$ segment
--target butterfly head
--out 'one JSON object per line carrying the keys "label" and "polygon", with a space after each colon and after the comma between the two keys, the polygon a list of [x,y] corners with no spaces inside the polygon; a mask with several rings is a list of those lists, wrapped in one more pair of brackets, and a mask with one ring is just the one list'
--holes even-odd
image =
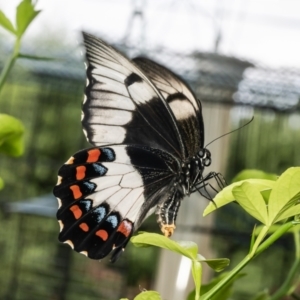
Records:
{"label": "butterfly head", "polygon": [[209,150],[205,148],[201,149],[200,150],[197,155],[197,156],[201,163],[200,164],[204,167],[202,168],[207,167],[211,164],[211,154]]}
{"label": "butterfly head", "polygon": [[182,163],[179,181],[179,185],[182,190],[182,194],[188,196],[195,191],[195,186],[200,185],[198,184],[202,181],[204,168],[207,167],[211,164],[211,154],[209,150],[205,148],[203,148],[198,151],[197,155],[193,157],[188,161]]}

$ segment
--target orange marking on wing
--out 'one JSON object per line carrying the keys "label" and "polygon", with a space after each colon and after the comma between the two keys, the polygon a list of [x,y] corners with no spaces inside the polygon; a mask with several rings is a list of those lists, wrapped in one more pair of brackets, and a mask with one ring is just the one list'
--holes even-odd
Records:
{"label": "orange marking on wing", "polygon": [[106,241],[108,239],[108,235],[107,231],[106,231],[102,229],[101,229],[99,230],[95,233],[98,237],[99,237],[104,241]]}
{"label": "orange marking on wing", "polygon": [[77,180],[81,180],[81,179],[85,178],[86,167],[84,166],[79,166],[77,167],[76,168],[76,178]]}
{"label": "orange marking on wing", "polygon": [[128,237],[130,234],[132,230],[132,223],[125,220],[121,222],[117,230],[117,232],[119,232],[125,235],[125,237]]}
{"label": "orange marking on wing", "polygon": [[82,230],[86,232],[89,231],[89,228],[87,224],[85,223],[81,223],[79,226]]}
{"label": "orange marking on wing", "polygon": [[70,207],[70,209],[72,212],[75,218],[75,219],[79,219],[82,215],[82,211],[78,205],[74,205]]}
{"label": "orange marking on wing", "polygon": [[93,149],[88,151],[88,156],[87,161],[88,163],[97,162],[101,154],[101,153],[100,149]]}
{"label": "orange marking on wing", "polygon": [[74,199],[79,199],[82,195],[81,190],[80,192],[80,187],[77,185],[73,185],[71,186],[70,187],[71,191],[72,189]]}

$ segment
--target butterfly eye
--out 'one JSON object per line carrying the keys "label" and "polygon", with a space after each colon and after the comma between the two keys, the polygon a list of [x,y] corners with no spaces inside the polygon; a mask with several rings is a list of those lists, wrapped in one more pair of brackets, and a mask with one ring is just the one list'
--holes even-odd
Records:
{"label": "butterfly eye", "polygon": [[204,157],[205,153],[204,149],[201,149],[198,153],[199,157],[202,158]]}
{"label": "butterfly eye", "polygon": [[207,157],[208,158],[205,158],[203,162],[204,166],[208,167],[211,163],[211,159]]}

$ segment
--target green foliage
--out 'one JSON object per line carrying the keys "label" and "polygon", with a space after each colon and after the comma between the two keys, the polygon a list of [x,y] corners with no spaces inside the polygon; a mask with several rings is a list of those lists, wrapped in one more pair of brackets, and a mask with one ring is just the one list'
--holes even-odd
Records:
{"label": "green foliage", "polygon": [[221,207],[234,201],[236,201],[232,192],[234,187],[237,186],[241,185],[243,182],[247,182],[257,189],[261,192],[271,190],[275,183],[275,181],[259,179],[248,179],[242,181],[236,182],[226,187],[219,193],[215,197],[213,202],[210,202],[208,206],[206,207],[204,211],[203,216],[205,216],[217,209]]}
{"label": "green foliage", "polygon": [[199,299],[200,295],[202,268],[201,264],[202,262],[206,263],[209,267],[213,268],[217,272],[219,272],[229,265],[229,261],[227,258],[213,259],[206,259],[198,253],[198,248],[197,244],[193,242],[181,241],[177,242],[163,236],[159,234],[151,233],[147,233],[143,232],[131,238],[131,242],[137,247],[142,247],[155,246],[166,249],[184,256],[191,260],[192,268],[192,273],[195,284],[195,299]]}
{"label": "green foliage", "polygon": [[16,15],[16,27],[14,27],[13,23],[7,18],[3,11],[0,11],[0,25],[7,30],[15,35],[19,40],[22,37],[28,27],[34,19],[40,12],[40,11],[35,10],[34,4],[33,4],[31,0],[24,0],[20,2],[21,3],[17,6]]}
{"label": "green foliage", "polygon": [[17,119],[11,116],[4,114],[0,114],[0,152],[7,155],[16,157],[22,155],[24,151],[23,137],[24,131],[24,127],[22,123]]}
{"label": "green foliage", "polygon": [[[279,177],[270,174],[266,174],[261,171],[249,172],[244,172],[241,177],[243,180],[233,183],[222,190],[207,207],[204,212],[205,215],[228,203],[235,201],[250,215],[261,223],[262,225],[254,229],[251,239],[249,253],[240,263],[229,272],[225,273],[214,279],[207,285],[201,285],[202,268],[200,264],[204,262],[217,271],[222,271],[229,263],[229,259],[220,259],[208,260],[202,257],[198,252],[198,248],[196,244],[192,242],[175,242],[161,235],[146,233],[142,233],[130,239],[136,247],[157,246],[177,253],[190,259],[192,264],[192,273],[195,284],[195,290],[189,295],[188,300],[196,299],[207,300],[211,299],[216,300],[226,300],[231,296],[233,283],[242,276],[240,272],[251,260],[264,251],[278,239],[287,232],[293,232],[295,236],[296,250],[297,253],[295,262],[286,281],[280,289],[273,296],[269,296],[267,292],[263,292],[255,296],[255,300],[276,300],[290,292],[292,279],[296,276],[296,271],[300,263],[299,221],[300,209],[300,167],[292,167],[287,170]],[[262,179],[244,179],[253,174]]]}
{"label": "green foliage", "polygon": [[[292,167],[286,171],[275,181],[260,179],[249,179],[234,183],[228,186],[215,197],[214,202],[210,203],[203,213],[206,215],[217,208],[234,201],[238,202],[242,208],[259,221],[264,224],[270,226],[284,219],[300,214],[300,204],[296,204],[300,196],[300,167]],[[264,192],[266,197],[266,191],[270,191],[268,200],[262,196],[262,192]]]}
{"label": "green foliage", "polygon": [[[0,152],[7,155],[16,157],[22,155],[24,151],[23,137],[24,131],[24,127],[22,123],[17,119],[11,116],[4,114],[0,114]],[[4,182],[0,177],[0,191],[4,186]]]}
{"label": "green foliage", "polygon": [[[20,54],[20,40],[23,35],[30,24],[40,11],[35,10],[34,6],[31,0],[22,0],[18,6],[16,12],[16,29],[13,24],[6,16],[3,11],[0,11],[0,26],[7,30],[12,34],[16,35],[16,39],[13,52],[7,61],[0,75],[0,93],[5,82],[16,60]],[[0,152],[12,156],[18,156],[22,155],[24,148],[23,139],[24,127],[22,123],[14,117],[4,114],[0,114]],[[0,190],[3,186],[3,182],[0,177]]]}
{"label": "green foliage", "polygon": [[[14,27],[12,22],[5,16],[4,12],[0,11],[0,26],[12,33],[17,37],[15,42],[13,51],[1,73],[0,80],[0,93],[5,82],[16,60],[20,55],[20,41],[23,35],[30,24],[34,19],[40,12],[35,9],[34,5],[31,0],[22,0],[18,6],[16,12],[16,27]],[[26,54],[22,54],[22,57],[26,57]]]}
{"label": "green foliage", "polygon": [[11,33],[16,34],[16,31],[12,23],[11,22],[1,10],[0,11],[0,25],[4,28],[11,32]]}
{"label": "green foliage", "polygon": [[232,180],[232,182],[243,181],[241,180],[252,179],[262,179],[271,180],[275,181],[276,180],[278,176],[276,174],[264,172],[260,170],[252,169],[247,169],[238,173]]}
{"label": "green foliage", "polygon": [[[162,299],[158,292],[154,291],[144,291],[142,292],[133,299],[135,300],[162,300]],[[130,300],[126,298],[121,298],[123,299],[119,299],[122,300]]]}
{"label": "green foliage", "polygon": [[27,28],[34,19],[40,12],[40,11],[35,10],[34,6],[31,0],[23,0],[18,6],[17,8],[16,21],[17,26],[16,31],[18,38],[21,38]]}

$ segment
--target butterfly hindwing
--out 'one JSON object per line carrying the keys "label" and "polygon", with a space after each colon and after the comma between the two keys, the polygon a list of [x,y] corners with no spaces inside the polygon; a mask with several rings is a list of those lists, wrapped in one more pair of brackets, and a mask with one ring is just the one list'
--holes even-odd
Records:
{"label": "butterfly hindwing", "polygon": [[162,192],[171,185],[174,176],[169,169],[177,164],[173,158],[160,151],[151,148],[126,145],[116,145],[112,147],[97,147],[81,151],[72,156],[60,169],[58,183],[54,189],[54,195],[58,198],[60,205],[57,213],[57,217],[61,226],[61,231],[59,237],[60,241],[69,243],[75,251],[80,252],[94,259],[100,259],[104,257],[110,252],[115,249],[117,255],[118,251],[125,247],[135,228],[139,226],[151,209],[155,208]]}

